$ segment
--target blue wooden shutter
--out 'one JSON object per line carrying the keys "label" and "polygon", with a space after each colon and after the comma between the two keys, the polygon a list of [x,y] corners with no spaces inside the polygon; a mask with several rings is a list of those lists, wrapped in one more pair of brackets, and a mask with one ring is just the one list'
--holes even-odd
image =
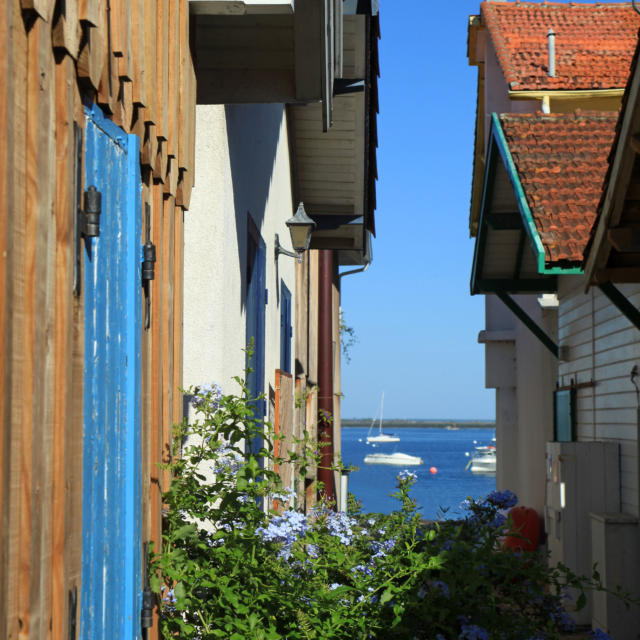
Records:
{"label": "blue wooden shutter", "polygon": [[[265,287],[266,255],[265,245],[250,217],[247,237],[246,302],[246,335],[247,345],[253,339],[253,354],[247,364],[252,369],[247,378],[247,384],[252,398],[264,392],[265,362],[265,321],[266,291]],[[264,399],[255,403],[257,417],[262,418],[265,414],[266,405]],[[249,443],[252,452],[257,452],[262,446],[262,438],[256,438]]]}
{"label": "blue wooden shutter", "polygon": [[141,580],[141,456],[140,433],[141,351],[141,186],[139,166],[139,142],[106,119],[96,106],[85,109],[85,189],[92,184],[103,194],[99,237],[87,239],[84,264],[85,349],[84,396],[82,579],[80,625],[80,639],[85,640],[127,640],[140,638]]}
{"label": "blue wooden shutter", "polygon": [[291,342],[292,334],[291,311],[291,293],[283,281],[281,284],[281,294],[280,298],[281,308],[280,318],[281,322],[280,349],[280,369],[291,374]]}

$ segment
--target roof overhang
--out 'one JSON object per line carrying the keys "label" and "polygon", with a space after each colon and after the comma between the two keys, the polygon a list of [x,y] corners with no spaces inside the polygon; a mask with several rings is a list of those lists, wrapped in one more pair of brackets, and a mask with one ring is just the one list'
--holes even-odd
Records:
{"label": "roof overhang", "polygon": [[492,113],[486,168],[484,176],[477,235],[475,245],[471,278],[471,294],[504,293],[508,294],[527,293],[551,293],[557,291],[557,276],[581,273],[581,268],[550,266],[546,264],[544,247],[537,229],[497,114]]}
{"label": "roof overhang", "polygon": [[334,78],[341,77],[343,46],[342,28],[343,20],[343,0],[190,0],[192,47],[197,77],[197,104],[268,103],[291,103],[317,101],[321,102],[324,129],[328,128],[331,118]]}
{"label": "roof overhang", "polygon": [[344,15],[343,35],[344,45],[343,82],[334,84],[332,127],[326,132],[321,127],[320,104],[290,105],[288,109],[293,168],[295,201],[303,201],[307,213],[318,223],[312,236],[311,249],[334,249],[339,265],[364,265],[370,258],[370,236],[376,232],[374,223],[377,137],[376,121],[378,108],[377,95],[378,62],[377,58],[378,18],[369,14]]}
{"label": "roof overhang", "polygon": [[617,136],[611,159],[608,178],[585,261],[586,286],[607,283],[640,282],[640,70],[637,52],[619,125]]}
{"label": "roof overhang", "polygon": [[377,92],[379,20],[377,0],[190,0],[192,35],[199,104],[259,103],[286,103],[288,112],[295,199],[304,203],[305,209],[318,225],[312,237],[311,248],[335,249],[339,265],[362,265],[370,258],[370,236],[374,233],[378,96]]}
{"label": "roof overhang", "polygon": [[295,0],[189,0],[190,14],[218,15],[240,15],[251,14],[256,15],[279,14],[289,14],[293,13]]}

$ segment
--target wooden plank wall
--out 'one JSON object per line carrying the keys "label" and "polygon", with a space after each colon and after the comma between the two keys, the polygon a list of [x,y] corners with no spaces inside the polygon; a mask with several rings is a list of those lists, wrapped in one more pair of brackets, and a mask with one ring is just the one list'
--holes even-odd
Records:
{"label": "wooden plank wall", "polygon": [[[637,403],[636,392],[630,378],[632,367],[640,364],[640,333],[597,288],[593,287],[585,295],[583,277],[561,278],[559,295],[560,301],[558,324],[559,345],[569,346],[569,360],[559,364],[559,385],[569,385],[573,379],[578,383],[595,382],[595,386],[577,389],[577,436],[580,441],[600,440],[618,442],[620,447],[621,510],[634,515],[639,514],[637,443]],[[640,285],[619,285],[620,289],[635,307],[640,306]]]}
{"label": "wooden plank wall", "polygon": [[[182,326],[182,263],[184,210],[188,207],[193,183],[196,78],[189,48],[188,0],[4,0],[0,5],[0,179],[0,201],[6,206],[0,221],[0,497],[0,638],[11,640],[69,639],[70,593],[80,593],[81,570],[83,374],[83,299],[73,294],[73,229],[76,189],[75,129],[84,127],[83,101],[96,102],[117,125],[140,138],[144,204],[150,207],[152,222],[151,236],[157,247],[156,279],[151,286],[151,326],[143,335],[143,451],[145,540],[161,538],[161,492],[167,488],[168,475],[159,471],[158,462],[167,459],[172,424],[181,418]],[[157,622],[149,637],[157,637]]]}

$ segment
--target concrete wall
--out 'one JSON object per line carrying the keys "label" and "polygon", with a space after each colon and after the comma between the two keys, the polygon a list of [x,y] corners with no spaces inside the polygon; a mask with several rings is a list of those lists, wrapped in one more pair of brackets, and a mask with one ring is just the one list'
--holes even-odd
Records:
{"label": "concrete wall", "polygon": [[534,113],[541,110],[541,100],[510,100],[508,93],[508,89],[503,72],[500,66],[491,40],[486,37],[484,70],[485,74],[484,89],[485,118],[484,129],[485,134],[484,147],[484,154],[486,155],[490,125],[491,115],[494,111],[499,114],[504,113]]}
{"label": "concrete wall", "polygon": [[[276,264],[274,257],[274,237],[277,232],[283,245],[290,249],[290,237],[284,221],[293,215],[288,137],[284,105],[197,106],[196,168],[195,184],[190,209],[185,219],[184,383],[186,387],[206,382],[217,382],[227,393],[238,390],[231,377],[242,374],[245,364],[245,316],[247,229],[250,214],[266,246],[266,286],[268,290],[265,330],[266,339],[264,391],[268,394],[269,386],[275,389],[275,369],[280,367],[280,283],[282,279],[295,297],[295,259],[281,255]],[[295,328],[295,303],[292,320]]]}
{"label": "concrete wall", "polygon": [[[486,296],[485,317],[485,330],[480,333],[479,341],[485,344],[486,387],[496,389],[496,422],[497,464],[496,485],[499,490],[510,489],[518,495],[520,503],[535,508],[542,516],[545,502],[545,445],[553,433],[553,394],[556,359],[496,296]],[[552,337],[556,336],[556,313],[554,308],[543,308],[535,295],[515,296],[517,303]]]}

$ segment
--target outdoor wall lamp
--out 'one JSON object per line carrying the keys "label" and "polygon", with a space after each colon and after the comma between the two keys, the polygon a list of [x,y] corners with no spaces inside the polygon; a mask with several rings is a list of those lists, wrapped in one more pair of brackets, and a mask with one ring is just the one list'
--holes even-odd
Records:
{"label": "outdoor wall lamp", "polygon": [[275,234],[275,260],[281,254],[296,258],[301,262],[301,254],[309,249],[312,231],[316,228],[316,223],[307,215],[302,202],[300,202],[295,215],[288,219],[285,223],[289,229],[294,252],[286,250],[280,245],[278,233]]}

